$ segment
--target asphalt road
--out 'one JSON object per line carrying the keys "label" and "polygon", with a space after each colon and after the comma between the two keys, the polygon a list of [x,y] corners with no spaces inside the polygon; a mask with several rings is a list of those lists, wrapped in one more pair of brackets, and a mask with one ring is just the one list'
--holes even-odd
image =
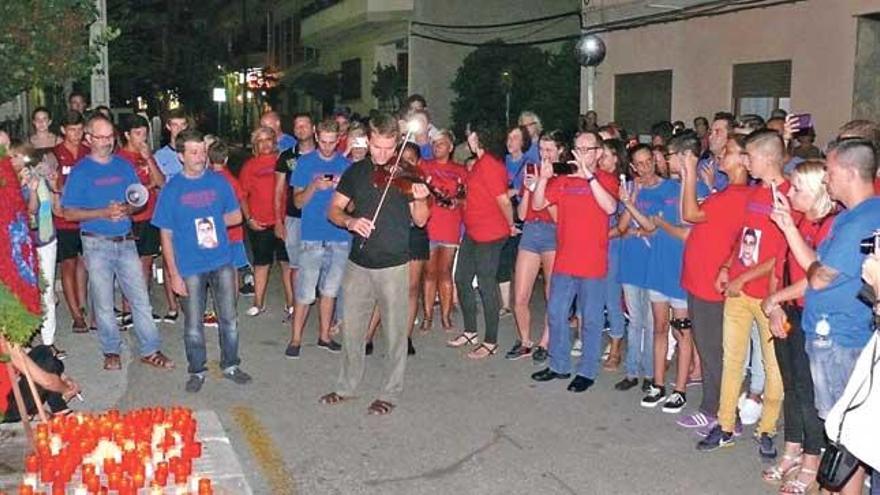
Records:
{"label": "asphalt road", "polygon": [[[67,369],[82,383],[86,402],[73,405],[84,409],[129,408],[151,405],[182,405],[216,412],[229,437],[254,493],[288,494],[651,494],[758,494],[775,492],[759,478],[762,466],[749,428],[734,447],[707,454],[695,451],[697,436],[674,425],[676,416],[639,407],[640,391],[618,392],[611,386],[622,377],[620,372],[602,374],[593,388],[582,394],[567,393],[564,381],[536,385],[528,375],[538,369],[528,360],[509,362],[502,357],[514,340],[513,317],[502,318],[499,356],[476,362],[467,359],[462,351],[445,347],[446,334],[439,329],[414,337],[417,354],[408,361],[405,393],[390,417],[368,416],[365,410],[380,386],[384,352],[381,341],[369,359],[361,397],[335,406],[320,405],[317,398],[333,389],[340,358],[316,347],[316,312],[308,326],[301,360],[286,360],[283,355],[290,328],[282,322],[282,304],[277,270],[273,275],[268,311],[254,319],[243,315],[250,299],[239,300],[242,367],[255,378],[249,386],[238,386],[220,377],[216,331],[207,328],[211,373],[202,391],[194,396],[182,390],[186,377],[181,325],[160,324],[166,353],[178,362],[177,369],[165,373],[140,364],[126,352],[123,372],[103,372],[95,335],[71,335],[65,305],[59,305],[59,345],[68,351]],[[161,287],[153,287],[157,313],[165,313]],[[700,388],[689,389],[689,412],[699,402]],[[543,318],[543,302],[534,301],[534,322]]]}

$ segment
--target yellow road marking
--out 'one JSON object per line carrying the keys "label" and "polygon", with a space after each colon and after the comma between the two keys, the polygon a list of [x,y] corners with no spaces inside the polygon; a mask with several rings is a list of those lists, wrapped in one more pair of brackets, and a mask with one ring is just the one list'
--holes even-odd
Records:
{"label": "yellow road marking", "polygon": [[292,495],[296,493],[294,479],[286,466],[278,448],[267,431],[257,417],[253,409],[246,406],[234,406],[231,411],[233,417],[241,429],[248,444],[260,467],[272,493],[278,495]]}

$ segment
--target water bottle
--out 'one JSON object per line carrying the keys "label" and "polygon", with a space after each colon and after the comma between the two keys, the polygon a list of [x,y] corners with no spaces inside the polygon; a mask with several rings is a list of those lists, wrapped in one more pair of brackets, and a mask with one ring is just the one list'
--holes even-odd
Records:
{"label": "water bottle", "polygon": [[817,348],[823,348],[823,349],[831,347],[832,341],[830,337],[831,327],[827,319],[827,315],[823,313],[820,320],[816,325],[816,339],[813,344]]}

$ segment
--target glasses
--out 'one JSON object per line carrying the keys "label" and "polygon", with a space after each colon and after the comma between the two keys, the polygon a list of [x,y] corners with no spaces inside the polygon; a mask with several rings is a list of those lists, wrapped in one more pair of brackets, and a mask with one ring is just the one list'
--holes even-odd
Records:
{"label": "glasses", "polygon": [[592,146],[590,147],[575,147],[575,150],[582,153],[589,153],[587,152],[598,150],[603,148],[600,146]]}

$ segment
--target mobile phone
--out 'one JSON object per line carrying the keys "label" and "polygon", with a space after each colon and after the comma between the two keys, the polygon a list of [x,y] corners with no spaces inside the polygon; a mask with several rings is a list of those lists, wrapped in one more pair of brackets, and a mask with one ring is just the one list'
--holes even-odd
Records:
{"label": "mobile phone", "polygon": [[335,177],[334,174],[324,174],[323,177],[323,179],[329,181],[333,181]]}
{"label": "mobile phone", "polygon": [[774,206],[779,205],[779,201],[777,196],[778,192],[777,186],[776,186],[775,182],[770,181],[770,185],[772,198],[772,202]]}
{"label": "mobile phone", "polygon": [[525,169],[525,174],[531,176],[536,176],[538,175],[537,166],[538,165],[531,163],[527,163]]}
{"label": "mobile phone", "polygon": [[794,115],[794,119],[797,124],[798,129],[805,130],[813,127],[813,122],[812,115],[808,113],[803,114],[798,114]]}
{"label": "mobile phone", "polygon": [[573,164],[565,162],[555,162],[552,164],[553,168],[553,173],[556,175],[570,175],[576,173],[577,167]]}

